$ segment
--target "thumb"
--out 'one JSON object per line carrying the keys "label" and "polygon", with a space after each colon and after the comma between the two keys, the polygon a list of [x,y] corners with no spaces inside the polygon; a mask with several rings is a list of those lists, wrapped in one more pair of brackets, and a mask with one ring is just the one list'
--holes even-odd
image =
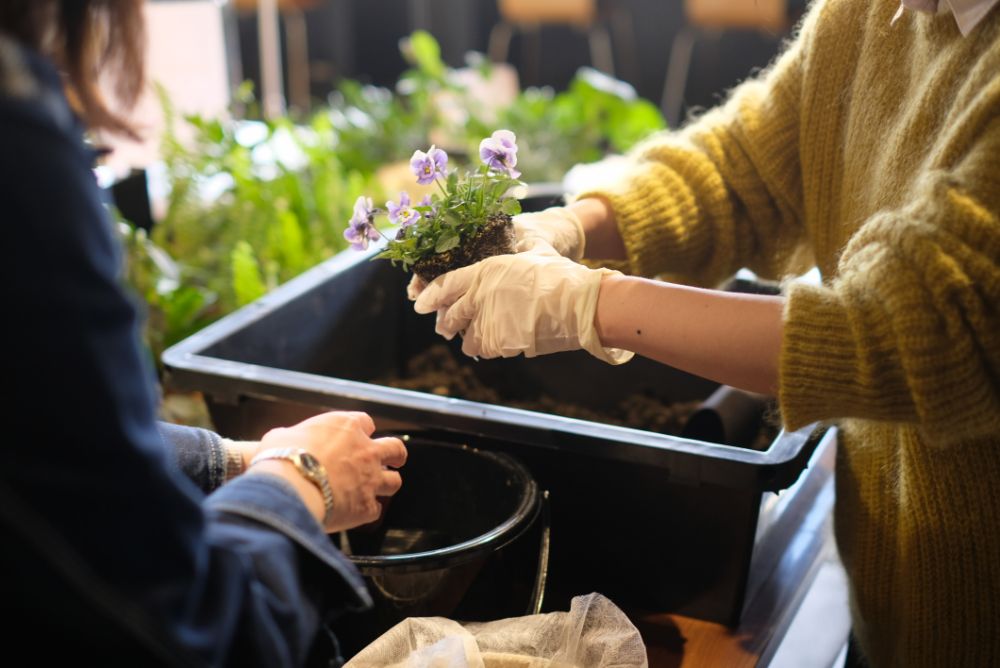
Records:
{"label": "thumb", "polygon": [[[523,251],[533,255],[557,257],[560,257],[559,252],[547,241],[540,238],[536,238],[531,240],[530,246]],[[522,252],[522,249],[518,247],[518,252]]]}
{"label": "thumb", "polygon": [[425,288],[427,284],[420,276],[414,273],[411,278],[407,286],[407,295],[410,301],[415,301],[417,298]]}
{"label": "thumb", "polygon": [[435,279],[420,293],[415,302],[414,307],[415,311],[420,314],[428,314],[450,306],[467,291],[472,284],[477,274],[477,265],[471,265],[447,273]]}
{"label": "thumb", "polygon": [[517,241],[515,247],[516,252],[520,253],[534,250],[537,245],[542,244],[549,245],[544,239],[538,236],[525,236]]}

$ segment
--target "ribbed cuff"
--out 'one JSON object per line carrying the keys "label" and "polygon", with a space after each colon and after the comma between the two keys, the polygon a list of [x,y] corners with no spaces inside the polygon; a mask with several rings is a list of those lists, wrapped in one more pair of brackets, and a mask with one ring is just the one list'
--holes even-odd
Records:
{"label": "ribbed cuff", "polygon": [[782,414],[786,428],[794,430],[816,421],[849,414],[846,408],[857,401],[858,393],[855,380],[858,372],[857,348],[844,305],[832,289],[796,283],[790,283],[787,288],[782,348],[780,360],[779,399]]}
{"label": "ribbed cuff", "polygon": [[732,217],[731,205],[726,197],[725,187],[706,159],[687,154],[677,156],[676,163],[683,161],[683,173],[666,164],[648,161],[640,163],[619,185],[606,190],[581,193],[579,198],[598,197],[606,199],[612,207],[629,263],[629,273],[650,277],[667,272],[683,274],[703,284],[717,282],[726,268],[710,266],[713,260],[727,257],[732,254],[713,252],[714,244],[722,244],[725,240],[713,238],[714,231],[703,220],[726,220]]}
{"label": "ribbed cuff", "polygon": [[228,482],[245,472],[246,467],[241,450],[238,446],[245,445],[253,445],[256,450],[259,446],[259,441],[236,441],[226,438],[222,438],[221,443],[225,456],[225,473],[224,482]]}

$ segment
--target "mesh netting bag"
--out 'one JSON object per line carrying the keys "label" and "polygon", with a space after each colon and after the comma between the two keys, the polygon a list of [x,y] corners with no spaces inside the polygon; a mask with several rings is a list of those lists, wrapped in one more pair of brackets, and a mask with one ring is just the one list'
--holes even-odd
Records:
{"label": "mesh netting bag", "polygon": [[639,632],[622,611],[603,595],[595,594],[573,598],[569,612],[558,612],[505,619],[490,622],[461,624],[441,617],[409,618],[393,627],[349,661],[344,668],[647,668],[646,650]]}

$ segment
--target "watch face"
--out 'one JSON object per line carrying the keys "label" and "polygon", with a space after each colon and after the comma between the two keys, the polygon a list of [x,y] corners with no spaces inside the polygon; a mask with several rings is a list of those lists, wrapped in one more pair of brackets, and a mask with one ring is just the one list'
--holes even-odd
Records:
{"label": "watch face", "polygon": [[309,471],[315,473],[319,473],[322,469],[320,462],[311,454],[307,452],[300,454],[300,460],[303,466]]}

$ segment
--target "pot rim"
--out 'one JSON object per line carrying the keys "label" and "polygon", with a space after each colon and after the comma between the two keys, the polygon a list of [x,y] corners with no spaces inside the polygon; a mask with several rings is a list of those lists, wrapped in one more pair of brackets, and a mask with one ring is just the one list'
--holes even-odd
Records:
{"label": "pot rim", "polygon": [[455,444],[421,437],[407,436],[408,445],[413,443],[454,450],[461,450],[494,461],[521,483],[523,491],[516,507],[504,521],[482,534],[455,544],[431,550],[394,555],[346,555],[363,574],[370,575],[389,569],[399,573],[434,570],[474,560],[483,554],[498,551],[515,540],[534,522],[540,511],[540,496],[537,483],[524,466],[514,458],[504,453],[478,449],[465,444]]}

